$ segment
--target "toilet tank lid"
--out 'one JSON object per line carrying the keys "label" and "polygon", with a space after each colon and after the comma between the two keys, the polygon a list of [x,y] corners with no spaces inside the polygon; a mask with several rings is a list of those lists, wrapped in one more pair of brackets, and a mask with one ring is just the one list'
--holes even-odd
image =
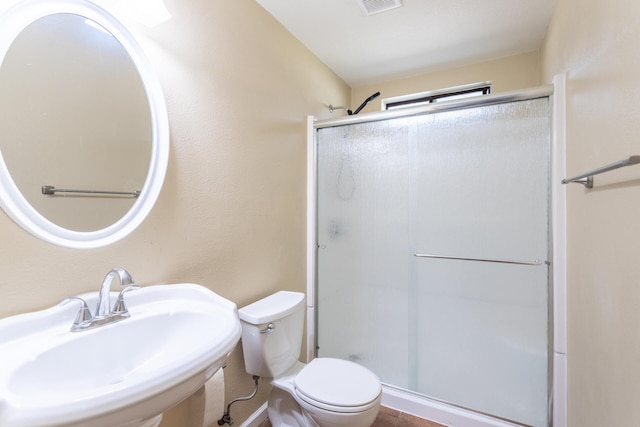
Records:
{"label": "toilet tank lid", "polygon": [[239,309],[238,311],[240,319],[245,322],[255,325],[263,324],[275,321],[295,312],[303,307],[305,295],[304,293],[287,291],[280,291]]}

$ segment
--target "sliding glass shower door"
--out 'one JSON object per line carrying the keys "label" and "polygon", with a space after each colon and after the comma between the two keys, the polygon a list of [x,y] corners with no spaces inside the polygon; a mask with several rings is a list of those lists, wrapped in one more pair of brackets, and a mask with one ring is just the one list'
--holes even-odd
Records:
{"label": "sliding glass shower door", "polygon": [[372,369],[383,382],[476,411],[533,426],[546,426],[548,401],[549,175],[550,130],[548,97],[425,115],[317,129],[318,189],[317,235],[318,355],[351,359]]}

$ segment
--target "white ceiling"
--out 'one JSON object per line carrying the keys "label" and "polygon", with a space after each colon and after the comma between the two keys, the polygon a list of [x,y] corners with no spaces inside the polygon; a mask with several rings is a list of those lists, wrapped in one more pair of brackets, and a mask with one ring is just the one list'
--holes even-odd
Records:
{"label": "white ceiling", "polygon": [[480,62],[537,50],[541,46],[556,0],[403,0],[403,7],[368,16],[363,13],[359,0],[255,0],[261,5],[346,82],[352,87],[357,87],[415,75],[427,72]]}

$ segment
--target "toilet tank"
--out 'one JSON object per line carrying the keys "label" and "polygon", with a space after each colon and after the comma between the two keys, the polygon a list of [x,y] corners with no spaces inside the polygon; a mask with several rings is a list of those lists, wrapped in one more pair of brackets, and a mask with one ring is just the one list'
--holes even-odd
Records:
{"label": "toilet tank", "polygon": [[280,291],[242,308],[238,311],[242,327],[242,341],[246,373],[268,378],[276,378],[296,364],[300,355],[302,339],[304,312],[304,294],[298,292]]}

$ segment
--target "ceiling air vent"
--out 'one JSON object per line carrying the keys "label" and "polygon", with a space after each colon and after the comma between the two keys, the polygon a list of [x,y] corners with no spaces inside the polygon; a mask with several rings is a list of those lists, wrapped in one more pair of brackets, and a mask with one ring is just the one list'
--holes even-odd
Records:
{"label": "ceiling air vent", "polygon": [[357,0],[364,14],[368,16],[371,15],[391,10],[402,6],[402,0]]}

